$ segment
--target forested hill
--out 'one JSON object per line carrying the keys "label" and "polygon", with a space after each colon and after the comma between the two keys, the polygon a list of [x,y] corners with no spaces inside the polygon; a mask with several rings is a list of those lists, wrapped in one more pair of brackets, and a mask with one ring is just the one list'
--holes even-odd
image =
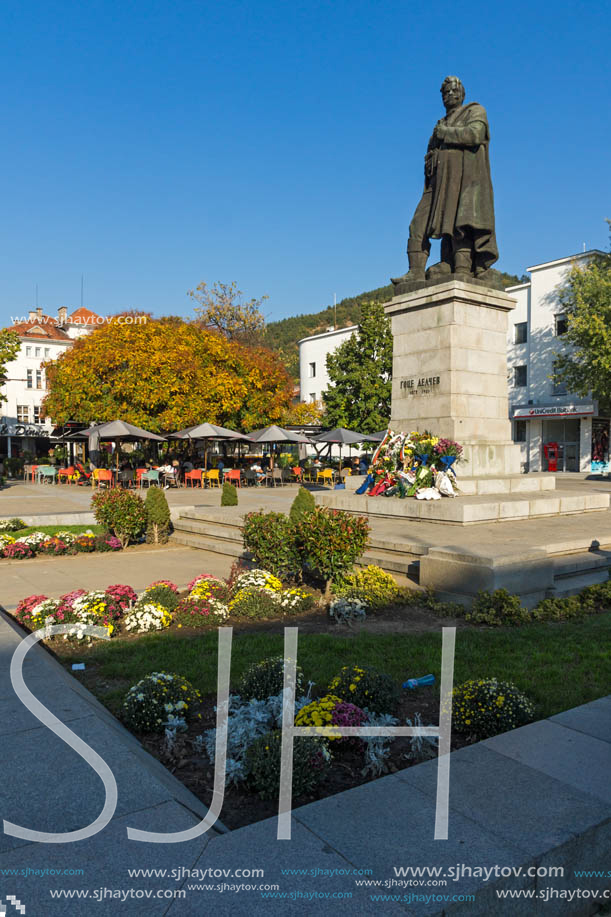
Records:
{"label": "forested hill", "polygon": [[[302,338],[325,331],[335,323],[334,307],[330,306],[320,311],[287,318],[267,324],[265,332],[265,344],[279,352],[292,377],[299,380],[299,366],[298,341]],[[351,297],[346,298],[337,303],[337,327],[341,328],[359,323],[362,304],[368,302],[386,302],[392,298],[393,289],[391,284]],[[510,286],[528,280],[527,276],[519,278],[515,275],[499,272],[503,287]]]}

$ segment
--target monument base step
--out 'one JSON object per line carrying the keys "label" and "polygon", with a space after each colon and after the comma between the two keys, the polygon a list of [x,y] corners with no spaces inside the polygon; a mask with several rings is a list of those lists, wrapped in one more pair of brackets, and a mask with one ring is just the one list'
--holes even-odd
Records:
{"label": "monument base step", "polygon": [[316,492],[315,499],[317,504],[370,516],[448,524],[465,525],[520,520],[609,510],[610,495],[606,493],[584,493],[580,491],[528,490],[486,494],[461,495],[432,501],[418,500],[414,498],[380,497],[362,496],[345,491]]}

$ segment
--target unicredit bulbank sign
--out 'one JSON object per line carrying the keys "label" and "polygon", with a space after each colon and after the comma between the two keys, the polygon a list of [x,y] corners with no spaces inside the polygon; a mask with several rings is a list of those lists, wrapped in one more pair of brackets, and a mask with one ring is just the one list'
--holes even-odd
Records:
{"label": "unicredit bulbank sign", "polygon": [[547,406],[531,406],[520,408],[514,408],[513,419],[532,419],[542,417],[588,416],[594,415],[594,406],[590,404],[574,405],[568,405]]}

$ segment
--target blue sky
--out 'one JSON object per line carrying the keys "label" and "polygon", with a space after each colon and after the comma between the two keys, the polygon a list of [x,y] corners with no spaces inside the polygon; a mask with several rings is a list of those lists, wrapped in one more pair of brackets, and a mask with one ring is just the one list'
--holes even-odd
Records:
{"label": "blue sky", "polygon": [[8,0],[1,7],[1,139],[2,213],[0,323],[34,305],[36,283],[40,304],[48,310],[80,305],[80,277],[84,273],[85,305],[105,315],[128,307],[187,316],[192,309],[185,292],[201,281],[236,281],[248,297],[269,294],[265,309],[268,320],[319,309],[338,299],[379,286],[407,268],[405,250],[408,225],[422,188],[422,160],[431,130],[443,111],[438,87],[449,73],[462,77],[469,101],[478,101],[487,108],[492,133],[491,156],[501,268],[519,274],[529,265],[609,244],[605,217],[610,217],[609,12],[608,3],[540,2],[450,2],[331,0],[327,2],[136,0],[49,3]]}

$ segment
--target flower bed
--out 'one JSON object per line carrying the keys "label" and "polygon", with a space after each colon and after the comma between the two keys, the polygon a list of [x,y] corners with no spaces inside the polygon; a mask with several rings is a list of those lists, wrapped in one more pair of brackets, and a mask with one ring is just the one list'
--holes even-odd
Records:
{"label": "flower bed", "polygon": [[[122,549],[121,541],[112,534],[95,534],[90,530],[80,533],[61,530],[52,535],[41,531],[35,531],[26,535],[18,536],[5,529],[0,531],[0,558],[13,559],[29,559],[39,555],[50,556],[73,555],[81,553],[118,551]],[[14,520],[21,523],[20,528],[24,527],[20,520]]]}
{"label": "flower bed", "polygon": [[[226,760],[226,785],[222,821],[231,829],[271,816],[277,813],[281,753],[282,693],[283,660],[270,657],[251,667],[237,686],[238,693],[230,695]],[[212,798],[216,749],[216,696],[200,698],[192,685],[178,677],[156,672],[134,685],[127,693],[120,716],[134,730],[144,745],[175,773],[207,806]],[[407,725],[414,728],[439,723],[439,696],[431,685],[414,691],[403,691],[385,674],[364,666],[351,666],[341,670],[314,698],[310,696],[313,683],[309,681],[307,694],[303,694],[304,677],[298,667],[296,688],[295,725],[318,728]],[[437,737],[418,735],[399,737],[349,737],[315,734],[295,740],[293,752],[293,807],[297,807],[437,756]],[[511,686],[514,708],[518,704],[523,716],[518,720],[499,717],[499,692],[484,692],[481,685],[476,705],[490,735],[534,718],[535,709],[531,702]],[[452,750],[478,740],[479,732],[470,727],[469,703],[474,696],[471,682],[456,687],[454,694],[462,715],[455,718],[452,740]],[[355,681],[363,685],[377,710],[352,702]],[[493,680],[489,683],[507,692],[509,687]]]}
{"label": "flower bed", "polygon": [[453,465],[462,459],[463,447],[455,441],[435,436],[428,432],[395,433],[389,430],[373,456],[369,475],[357,493],[379,496],[415,497],[419,499],[439,499],[442,495],[454,497],[458,489]]}

